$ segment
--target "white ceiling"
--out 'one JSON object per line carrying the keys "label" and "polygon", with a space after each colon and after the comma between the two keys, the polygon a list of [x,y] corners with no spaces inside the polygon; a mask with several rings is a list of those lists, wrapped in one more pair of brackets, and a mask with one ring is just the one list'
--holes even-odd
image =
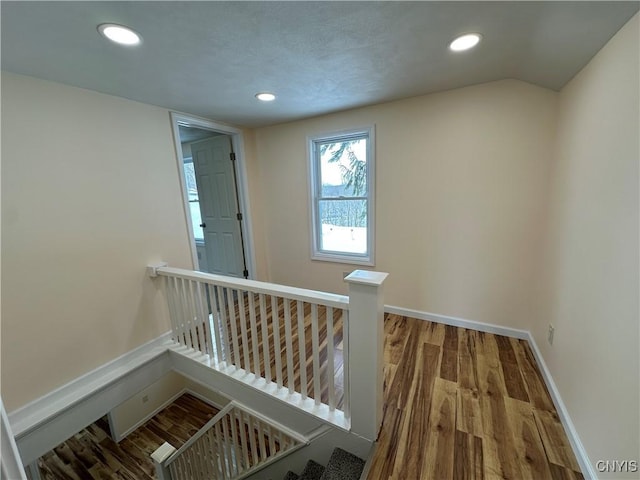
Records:
{"label": "white ceiling", "polygon": [[[296,2],[17,2],[1,1],[2,69],[86,88],[242,126],[260,126],[499,79],[515,78],[556,90],[563,87],[639,8],[640,2]],[[106,22],[125,24],[137,30],[145,40],[139,48],[124,48],[109,43],[96,33],[96,25]],[[446,46],[458,34],[472,31],[483,33],[483,42],[471,52],[452,54]],[[253,96],[260,91],[272,91],[278,95],[276,102],[260,103]]]}

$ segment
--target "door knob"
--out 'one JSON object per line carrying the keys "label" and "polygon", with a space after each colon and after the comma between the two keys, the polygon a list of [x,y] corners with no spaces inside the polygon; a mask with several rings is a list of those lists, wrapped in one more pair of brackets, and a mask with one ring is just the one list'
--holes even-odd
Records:
{"label": "door knob", "polygon": [[202,228],[206,228],[206,223],[201,223],[200,226]]}

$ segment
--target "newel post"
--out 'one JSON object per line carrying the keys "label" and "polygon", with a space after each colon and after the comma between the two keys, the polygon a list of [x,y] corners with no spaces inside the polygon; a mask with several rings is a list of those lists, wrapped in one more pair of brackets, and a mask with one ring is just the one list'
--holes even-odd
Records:
{"label": "newel post", "polygon": [[168,468],[166,467],[164,463],[176,450],[172,445],[167,442],[165,442],[152,453],[151,456],[154,462],[157,480],[171,480],[171,475]]}
{"label": "newel post", "polygon": [[376,440],[382,423],[383,403],[383,381],[384,307],[383,284],[388,275],[387,273],[361,270],[356,270],[346,277],[345,281],[349,284],[349,323],[348,327],[349,385],[345,387],[350,389],[351,431],[372,441]]}

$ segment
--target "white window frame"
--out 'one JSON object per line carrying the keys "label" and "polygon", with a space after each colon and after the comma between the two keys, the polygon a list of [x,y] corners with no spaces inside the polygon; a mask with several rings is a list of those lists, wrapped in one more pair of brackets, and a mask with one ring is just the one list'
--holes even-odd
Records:
{"label": "white window frame", "polygon": [[[375,127],[373,125],[364,127],[325,133],[307,137],[307,148],[309,172],[309,197],[310,219],[311,253],[311,259],[316,260],[370,266],[374,266],[375,262],[374,248],[375,230]],[[347,140],[351,137],[362,137],[367,136],[367,193],[366,197],[367,205],[367,254],[359,254],[320,250],[320,245],[319,204],[321,199],[320,168],[320,158],[318,144],[333,141],[337,142]]]}

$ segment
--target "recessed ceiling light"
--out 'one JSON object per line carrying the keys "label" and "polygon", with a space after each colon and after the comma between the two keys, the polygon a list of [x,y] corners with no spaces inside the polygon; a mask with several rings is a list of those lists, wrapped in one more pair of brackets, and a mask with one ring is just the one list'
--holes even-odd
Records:
{"label": "recessed ceiling light", "polygon": [[255,96],[257,99],[265,102],[269,102],[275,100],[276,96],[274,94],[266,92],[260,92],[262,93],[257,93]]}
{"label": "recessed ceiling light", "polygon": [[467,50],[472,48],[478,44],[481,39],[481,35],[477,33],[470,33],[458,37],[451,42],[449,46],[450,50],[457,52]]}
{"label": "recessed ceiling light", "polygon": [[112,41],[121,45],[132,46],[138,45],[142,42],[141,36],[129,28],[121,25],[109,23],[98,25],[98,30],[103,36]]}

